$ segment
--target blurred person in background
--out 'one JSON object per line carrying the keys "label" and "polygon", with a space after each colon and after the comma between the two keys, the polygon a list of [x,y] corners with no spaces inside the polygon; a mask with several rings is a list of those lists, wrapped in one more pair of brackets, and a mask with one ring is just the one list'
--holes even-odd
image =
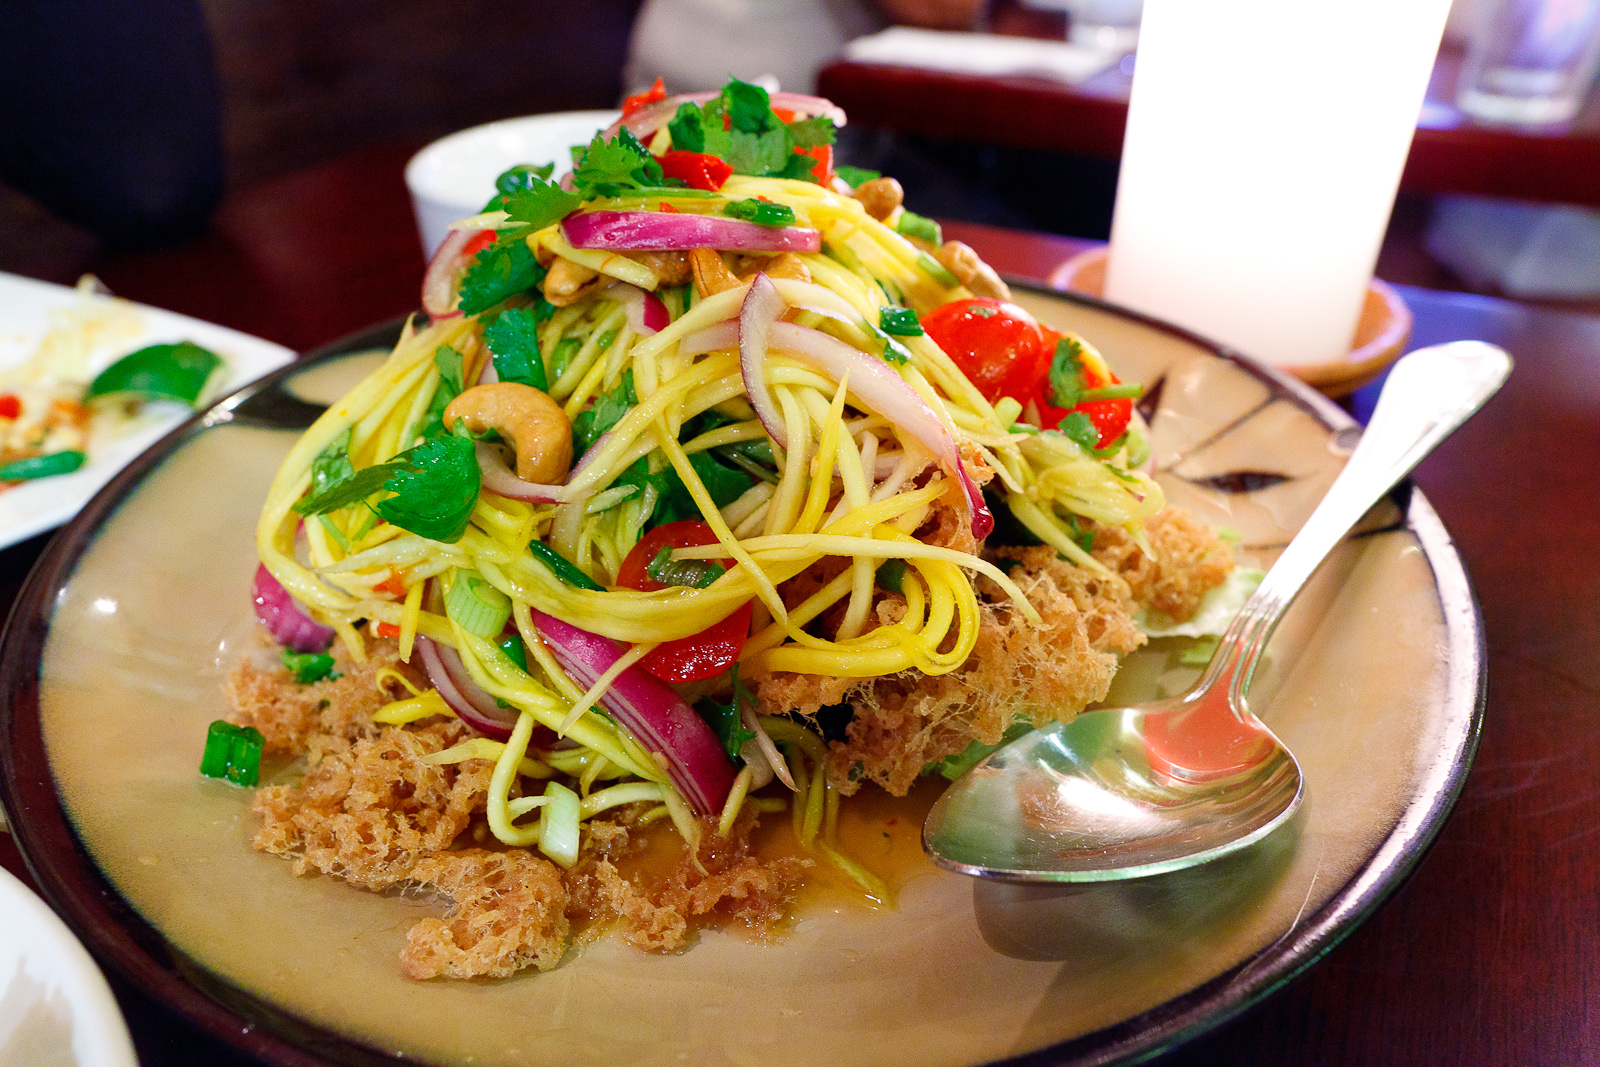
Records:
{"label": "blurred person in background", "polygon": [[839,54],[850,40],[896,24],[948,30],[972,29],[982,11],[984,0],[645,0],[633,27],[623,81],[631,92],[647,88],[660,76],[670,94],[721,89],[730,75],[795,92],[814,93],[816,74],[827,61]]}
{"label": "blurred person in background", "polygon": [[205,19],[196,0],[10,0],[5,5],[6,30],[0,34],[0,179],[57,215],[89,231],[113,248],[139,248],[173,243],[203,231],[222,194],[224,171],[220,88]]}

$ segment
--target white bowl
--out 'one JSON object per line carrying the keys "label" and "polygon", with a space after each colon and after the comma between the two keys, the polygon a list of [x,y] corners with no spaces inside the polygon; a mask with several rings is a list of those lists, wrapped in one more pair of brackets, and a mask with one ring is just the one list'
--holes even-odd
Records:
{"label": "white bowl", "polygon": [[495,179],[508,168],[523,163],[541,164],[555,162],[554,178],[571,171],[570,146],[590,141],[595,133],[610,125],[620,115],[615,109],[550,113],[503,120],[453,133],[427,146],[409,161],[405,175],[425,253],[430,257],[455,221],[478,213],[495,193]]}

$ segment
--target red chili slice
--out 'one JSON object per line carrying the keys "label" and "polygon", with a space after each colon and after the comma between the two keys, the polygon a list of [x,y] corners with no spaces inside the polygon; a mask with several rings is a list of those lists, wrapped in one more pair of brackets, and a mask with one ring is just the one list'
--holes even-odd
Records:
{"label": "red chili slice", "polygon": [[720,189],[733,172],[732,165],[714,155],[674,149],[668,151],[660,160],[665,177],[683,180],[690,188],[714,192]]}

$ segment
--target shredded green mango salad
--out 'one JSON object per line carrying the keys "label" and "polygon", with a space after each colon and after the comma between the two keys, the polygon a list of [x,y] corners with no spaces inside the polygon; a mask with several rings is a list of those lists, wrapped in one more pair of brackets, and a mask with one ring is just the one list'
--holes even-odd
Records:
{"label": "shredded green mango salad", "polygon": [[[574,151],[575,171],[558,183],[547,165],[508,170],[482,214],[459,222],[429,266],[422,317],[410,323],[386,362],[318,420],[290,452],[269,491],[257,531],[270,630],[299,655],[320,654],[337,641],[359,662],[377,637],[395,639],[402,659],[425,666],[432,688],[414,687],[377,714],[389,726],[456,715],[476,732],[428,761],[494,760],[486,817],[495,838],[569,868],[580,858],[587,819],[624,805],[672,822],[688,842],[729,830],[742,810],[789,810],[801,844],[881,898],[882,882],[836,846],[838,802],[855,784],[830,765],[830,728],[760,695],[765,680],[796,675],[831,681],[937,678],[964,667],[990,609],[1029,625],[1039,612],[985,542],[1045,546],[1077,568],[1109,574],[1091,552],[1095,530],[1118,530],[1143,546],[1142,523],[1165,507],[1160,489],[1141,469],[1146,450],[1135,385],[1120,384],[1088,343],[1042,326],[1013,302],[995,273],[930,220],[906,211],[893,181],[831,161],[838,108],[735,81],[715,95],[633,98],[619,123]],[[927,767],[953,775],[973,761],[952,757]],[[291,670],[331,670],[332,664],[294,659]],[[1000,605],[980,606],[979,581]]]}

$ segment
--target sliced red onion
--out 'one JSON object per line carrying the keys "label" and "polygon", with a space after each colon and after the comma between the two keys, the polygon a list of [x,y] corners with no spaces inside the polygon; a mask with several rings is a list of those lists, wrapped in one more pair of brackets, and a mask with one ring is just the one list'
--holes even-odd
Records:
{"label": "sliced red onion", "polygon": [[738,322],[738,337],[741,373],[748,398],[758,418],[771,439],[781,447],[787,448],[786,426],[781,413],[765,382],[765,360],[773,329],[785,305],[772,280],[764,273],[758,273],[752,281],[741,305]]}
{"label": "sliced red onion", "polygon": [[475,384],[481,385],[497,383],[500,379],[492,357],[487,355],[480,366]]}
{"label": "sliced red onion", "polygon": [[585,475],[598,459],[615,432],[615,427],[603,433],[585,450],[571,471],[569,475],[566,487],[571,492],[575,491],[575,487],[580,484],[579,479]]}
{"label": "sliced red onion", "polygon": [[564,502],[573,498],[574,493],[569,485],[552,485],[525,481],[514,474],[498,450],[479,441],[475,446],[475,452],[482,478],[483,488],[505,497],[532,502]]}
{"label": "sliced red onion", "polygon": [[451,229],[430,260],[424,276],[421,294],[422,307],[433,320],[461,314],[456,306],[455,277],[464,264],[464,249],[481,231],[463,228]]}
{"label": "sliced red onion", "polygon": [[736,348],[739,344],[739,324],[737,319],[730,319],[693,332],[684,336],[678,343],[678,354],[686,357],[699,355],[709,352]]}
{"label": "sliced red onion", "polygon": [[265,565],[260,564],[254,578],[252,593],[257,618],[279,644],[299,652],[320,652],[327,648],[335,636],[333,628],[316,622],[310,618],[301,605],[289,594]]}
{"label": "sliced red onion", "polygon": [[567,240],[574,248],[613,251],[665,251],[710,248],[735,251],[816,252],[821,248],[821,231],[802,227],[772,227],[724,216],[638,211],[618,211],[600,210],[569,216],[560,223]]}
{"label": "sliced red onion", "polygon": [[516,709],[500,707],[494,698],[473,680],[456,650],[417,634],[415,644],[430,681],[443,699],[462,720],[487,737],[500,741],[508,740],[520,714]]}
{"label": "sliced red onion", "polygon": [[608,142],[625,126],[639,139],[647,143],[657,130],[671,120],[683,102],[702,104],[719,95],[720,90],[671,96],[636,110],[619,118],[599,134]]}
{"label": "sliced red onion", "polygon": [[[715,733],[674,690],[636,665],[622,671],[599,701],[649,752],[666,757],[668,776],[700,816],[720,812],[736,775],[732,763]],[[583,630],[536,610],[531,615],[559,662],[582,685],[589,687],[624,654],[622,647],[610,639]]]}
{"label": "sliced red onion", "polygon": [[618,281],[609,286],[610,293],[623,307],[629,327],[637,335],[643,337],[651,336],[665,328],[670,322],[670,316],[664,303],[654,294],[627,283]]}
{"label": "sliced red onion", "polygon": [[849,391],[866,406],[916,438],[933,452],[943,468],[958,481],[970,509],[973,535],[983,540],[993,528],[993,517],[985,505],[980,491],[966,470],[954,438],[922,397],[890,365],[822,332],[783,321],[770,323],[770,345],[806,362],[837,381],[849,374]]}

